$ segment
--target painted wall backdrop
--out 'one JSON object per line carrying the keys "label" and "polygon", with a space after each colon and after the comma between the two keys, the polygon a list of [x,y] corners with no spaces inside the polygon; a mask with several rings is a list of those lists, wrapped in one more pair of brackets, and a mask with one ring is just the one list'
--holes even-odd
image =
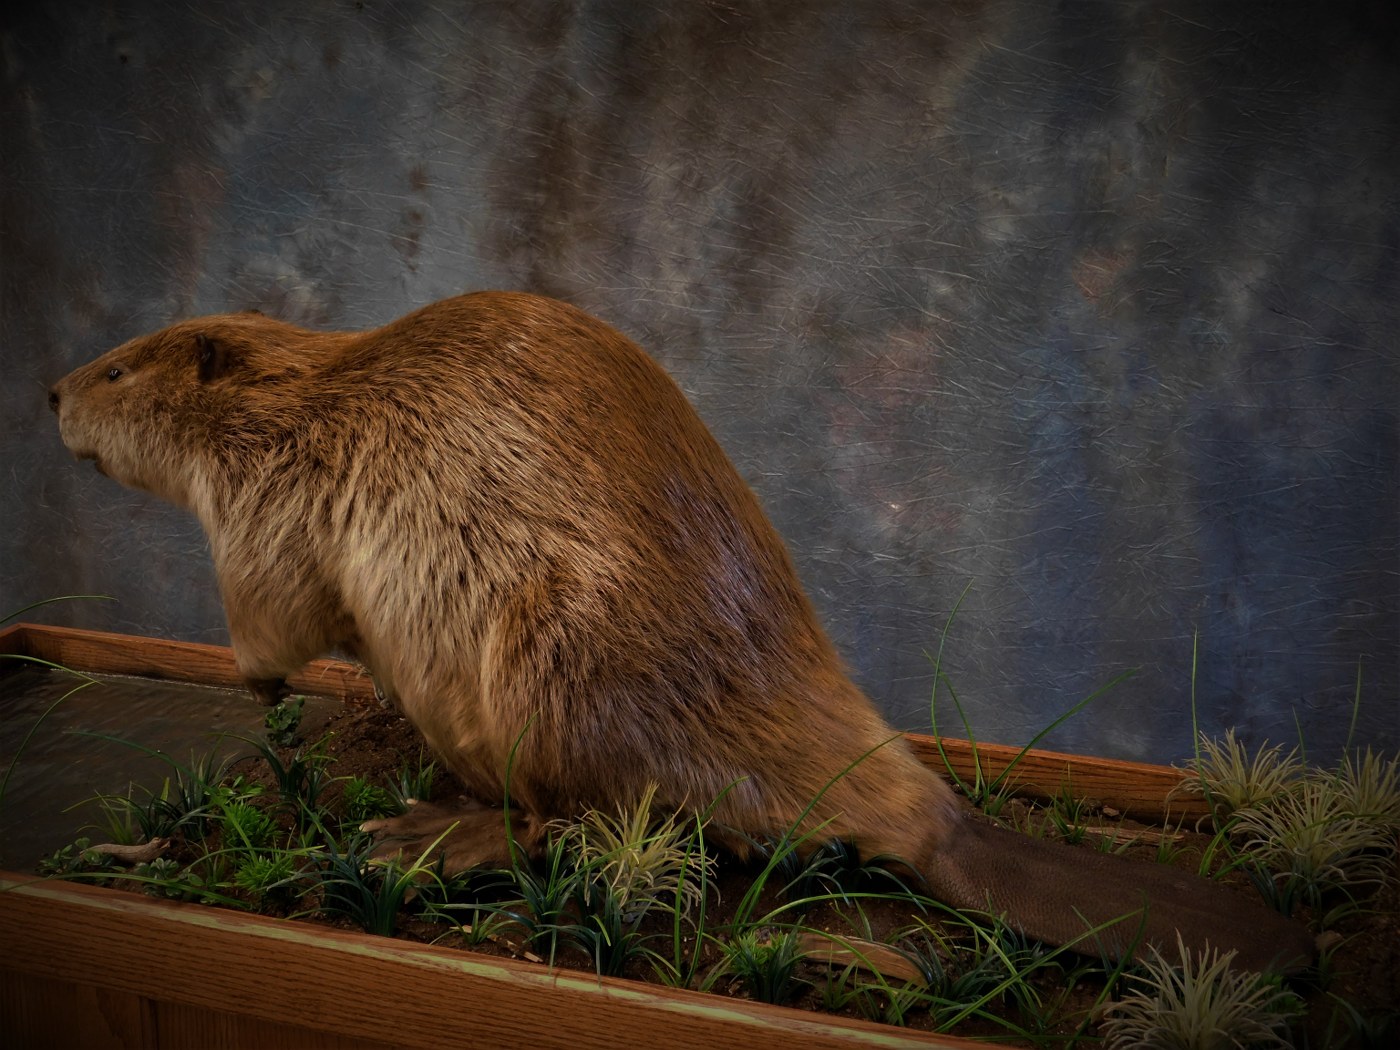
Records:
{"label": "painted wall backdrop", "polygon": [[227,637],[203,535],[192,517],[102,478],[63,451],[44,398],[50,380],[127,338],[194,314],[251,308],[315,327],[364,328],[467,288],[520,287],[569,299],[631,333],[676,376],[766,504],[857,678],[902,728],[928,728],[932,652],[963,591],[943,665],[979,737],[1020,744],[1065,708],[1129,668],[1138,672],[1045,741],[1061,749],[1170,762],[1190,752],[1193,638],[1201,728],[1307,744],[1322,759],[1345,746],[1360,674],[1354,742],[1400,747],[1400,52],[1389,4],[1164,2],[632,2],[248,0],[234,4],[56,0],[18,5],[3,16],[3,260],[0,614],[51,595],[103,593],[119,601],[62,605],[36,614],[53,622],[214,642]]}

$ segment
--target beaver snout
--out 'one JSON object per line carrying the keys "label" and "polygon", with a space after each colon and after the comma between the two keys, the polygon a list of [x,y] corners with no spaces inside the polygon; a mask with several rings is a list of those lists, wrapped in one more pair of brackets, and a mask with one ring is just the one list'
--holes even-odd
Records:
{"label": "beaver snout", "polygon": [[[98,452],[76,444],[74,436],[66,426],[61,418],[59,423],[60,437],[77,460],[92,460],[99,473],[106,474],[99,459]],[[50,409],[59,416],[63,398],[60,389],[62,382],[48,388],[48,402]]]}

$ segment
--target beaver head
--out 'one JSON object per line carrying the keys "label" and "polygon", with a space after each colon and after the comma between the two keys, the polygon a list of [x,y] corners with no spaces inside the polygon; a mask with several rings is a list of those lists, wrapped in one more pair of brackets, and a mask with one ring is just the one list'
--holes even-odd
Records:
{"label": "beaver head", "polygon": [[229,425],[234,418],[247,419],[258,401],[265,403],[265,417],[274,418],[278,401],[285,402],[286,381],[304,373],[313,363],[298,329],[255,313],[210,316],[176,325],[126,343],[68,374],[49,389],[49,405],[58,417],[61,440],[77,458],[93,460],[100,473],[188,508],[197,502],[197,490],[206,480],[210,453],[237,444],[246,428]]}

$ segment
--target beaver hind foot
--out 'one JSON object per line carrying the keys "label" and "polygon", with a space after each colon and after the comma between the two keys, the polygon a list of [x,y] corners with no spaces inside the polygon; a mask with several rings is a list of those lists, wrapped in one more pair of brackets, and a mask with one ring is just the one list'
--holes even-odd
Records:
{"label": "beaver hind foot", "polygon": [[[374,836],[372,858],[383,861],[393,859],[404,865],[441,865],[445,874],[454,875],[478,868],[508,868],[517,857],[535,855],[541,836],[536,823],[522,813],[512,812],[508,829],[505,809],[462,798],[455,805],[410,800],[408,810],[399,816],[365,821],[359,829]],[[514,837],[515,851],[509,844]]]}

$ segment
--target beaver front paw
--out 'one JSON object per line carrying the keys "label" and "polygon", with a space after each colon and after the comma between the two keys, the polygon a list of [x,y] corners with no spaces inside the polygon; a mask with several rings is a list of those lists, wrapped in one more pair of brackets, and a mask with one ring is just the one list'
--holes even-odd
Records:
{"label": "beaver front paw", "polygon": [[290,689],[283,678],[249,678],[244,680],[245,684],[256,700],[265,706],[274,706],[291,693]]}

